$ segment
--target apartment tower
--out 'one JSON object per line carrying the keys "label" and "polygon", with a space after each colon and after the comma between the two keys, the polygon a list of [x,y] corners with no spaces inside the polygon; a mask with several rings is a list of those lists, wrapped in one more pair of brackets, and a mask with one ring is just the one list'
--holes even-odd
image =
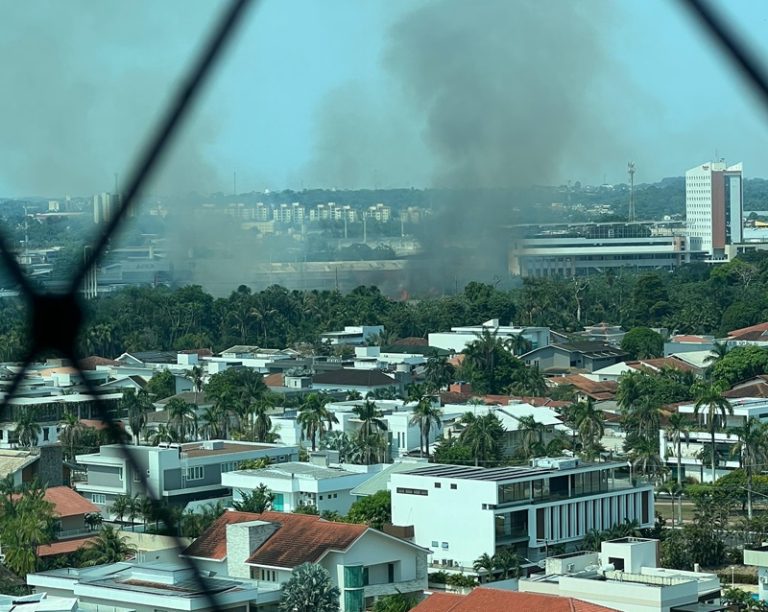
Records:
{"label": "apartment tower", "polygon": [[690,239],[692,251],[698,248],[708,253],[709,259],[722,259],[726,257],[726,245],[742,243],[743,213],[743,196],[742,163],[727,166],[724,160],[702,164],[686,172],[686,232]]}

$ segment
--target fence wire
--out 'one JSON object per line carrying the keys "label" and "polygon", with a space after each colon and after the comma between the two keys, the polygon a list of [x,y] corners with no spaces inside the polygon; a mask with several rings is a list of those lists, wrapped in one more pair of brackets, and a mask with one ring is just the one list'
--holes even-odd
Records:
{"label": "fence wire", "polygon": [[[29,348],[3,399],[2,408],[7,410],[32,362],[44,352],[53,352],[69,360],[80,373],[87,392],[93,399],[100,419],[106,427],[109,439],[122,445],[125,460],[140,480],[140,485],[153,505],[155,514],[171,534],[180,534],[178,521],[162,504],[149,487],[147,477],[128,448],[127,434],[112,417],[91,380],[81,371],[77,342],[85,321],[80,293],[84,280],[104,254],[109,242],[124,222],[127,212],[151,177],[172,139],[178,132],[225,48],[249,9],[258,0],[233,0],[220,11],[219,19],[165,113],[136,162],[124,197],[83,263],[74,273],[66,294],[40,293],[31,284],[4,236],[0,232],[0,260],[11,275],[29,309]],[[768,78],[758,58],[705,0],[678,0],[699,24],[714,40],[735,67],[754,88],[768,113]],[[217,594],[210,592],[194,559],[183,558],[182,562],[194,571],[196,585],[211,608],[217,609]],[[184,547],[180,536],[174,535],[178,548]]]}

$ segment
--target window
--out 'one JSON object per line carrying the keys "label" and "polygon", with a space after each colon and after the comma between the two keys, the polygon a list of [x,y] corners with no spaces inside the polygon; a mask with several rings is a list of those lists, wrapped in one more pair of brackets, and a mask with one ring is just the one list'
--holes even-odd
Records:
{"label": "window", "polygon": [[323,496],[321,494],[319,497],[319,500],[323,500]]}
{"label": "window", "polygon": [[441,548],[444,550],[448,550],[449,549],[449,545],[448,542],[442,542],[441,544]]}
{"label": "window", "polygon": [[388,582],[392,584],[395,580],[394,579],[394,563],[388,563]]}
{"label": "window", "polygon": [[260,579],[263,581],[276,582],[276,571],[274,570],[260,569]]}
{"label": "window", "polygon": [[135,471],[133,473],[133,482],[136,483],[140,482],[140,478],[138,473],[139,472]]}
{"label": "window", "polygon": [[423,496],[428,496],[428,490],[408,488],[397,487],[396,492],[400,494],[407,494]]}
{"label": "window", "polygon": [[93,504],[100,505],[106,505],[106,496],[105,494],[93,493],[91,496],[91,500]]}
{"label": "window", "polygon": [[434,483],[434,488],[441,488],[441,483],[437,482]]}
{"label": "window", "polygon": [[43,441],[49,441],[50,428],[46,427],[43,428]]}
{"label": "window", "polygon": [[190,481],[195,480],[199,480],[203,479],[203,466],[195,466],[193,467],[188,467],[186,474],[186,480]]}
{"label": "window", "polygon": [[435,548],[439,547],[439,542],[437,541],[432,541],[431,544],[431,546]]}
{"label": "window", "polygon": [[119,468],[118,469],[118,478],[121,482],[123,479],[123,468],[121,467]]}
{"label": "window", "polygon": [[457,484],[451,484],[450,487],[452,490],[456,490],[457,488]]}
{"label": "window", "polygon": [[335,492],[333,495],[334,500],[335,499],[337,498],[337,494]]}

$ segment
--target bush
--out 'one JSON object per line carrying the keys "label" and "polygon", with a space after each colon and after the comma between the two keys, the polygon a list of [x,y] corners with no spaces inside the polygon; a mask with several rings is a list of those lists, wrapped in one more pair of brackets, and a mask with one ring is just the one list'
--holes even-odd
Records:
{"label": "bush", "polygon": [[479,584],[475,578],[461,574],[452,574],[448,575],[446,580],[446,584],[458,588],[471,588],[476,586]]}
{"label": "bush", "polygon": [[428,577],[429,582],[440,584],[446,584],[448,575],[442,571],[438,571],[429,574]]}

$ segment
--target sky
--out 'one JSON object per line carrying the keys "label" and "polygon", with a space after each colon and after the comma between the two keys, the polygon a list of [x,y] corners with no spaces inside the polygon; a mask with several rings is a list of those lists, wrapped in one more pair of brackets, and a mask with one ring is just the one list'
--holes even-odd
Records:
{"label": "sky", "polygon": [[[768,177],[768,114],[719,51],[675,0],[586,0],[580,3],[550,0],[263,0],[252,9],[152,186],[157,193],[232,191],[235,171],[238,192],[285,189],[462,186],[500,187],[519,183],[625,182],[627,161],[635,161],[638,184],[676,175],[715,156],[744,162],[746,177]],[[193,0],[119,2],[115,0],[0,0],[0,196],[42,196],[85,195],[113,188],[116,173],[123,178],[222,3]],[[761,0],[736,0],[715,4],[768,61],[768,3]]]}

